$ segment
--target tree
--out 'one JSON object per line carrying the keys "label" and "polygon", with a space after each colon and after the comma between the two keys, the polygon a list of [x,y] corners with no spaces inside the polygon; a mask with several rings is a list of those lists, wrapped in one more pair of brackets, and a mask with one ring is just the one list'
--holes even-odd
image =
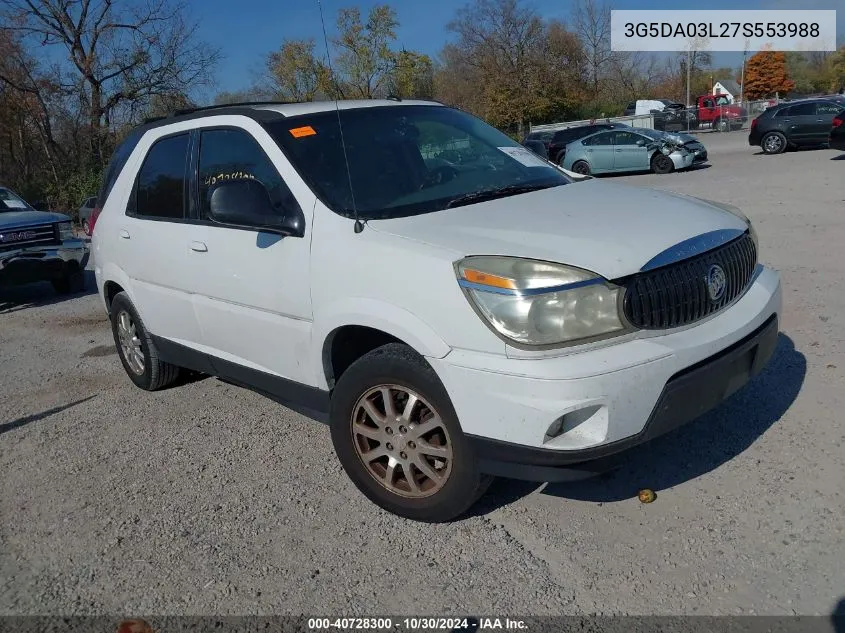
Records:
{"label": "tree", "polygon": [[69,63],[62,66],[62,87],[76,94],[89,126],[92,159],[101,164],[107,159],[106,132],[120,108],[126,106],[133,114],[139,105],[147,105],[153,96],[189,90],[208,81],[212,66],[218,57],[217,51],[196,40],[196,25],[186,21],[186,4],[174,4],[161,0],[0,0],[3,13],[4,29],[20,34],[24,41],[63,49]]}
{"label": "tree", "polygon": [[298,102],[313,101],[321,91],[324,93],[330,90],[330,75],[327,66],[315,56],[315,43],[313,39],[306,40],[286,40],[279,50],[270,54],[267,61],[267,66],[272,83],[273,91],[279,98]]}
{"label": "tree", "polygon": [[356,8],[341,9],[336,24],[341,35],[333,42],[340,52],[335,61],[340,95],[344,98],[357,98],[368,99],[382,95],[387,81],[396,64],[396,58],[390,47],[396,38],[395,30],[398,24],[395,10],[388,5],[376,5],[369,12],[366,23],[362,23],[360,10]]}
{"label": "tree", "polygon": [[516,0],[476,0],[471,4],[460,8],[447,28],[457,35],[457,41],[445,47],[441,54],[441,64],[436,81],[436,90],[441,99],[474,112],[496,125],[521,134],[527,121],[545,119],[553,112],[562,113],[571,102],[570,79],[576,75],[580,84],[583,52],[577,39],[560,24],[550,25],[544,22],[531,7],[522,5]]}
{"label": "tree", "polygon": [[767,50],[763,50],[750,57],[746,65],[744,95],[750,99],[768,98],[778,94],[782,95],[790,92],[795,86],[795,82],[790,78],[787,66],[786,56],[784,52]]}
{"label": "tree", "polygon": [[402,98],[431,98],[433,94],[433,63],[430,57],[426,55],[403,49],[394,56],[394,67],[387,82],[390,94]]}
{"label": "tree", "polygon": [[580,39],[584,49],[588,71],[592,97],[596,98],[599,93],[601,80],[614,56],[611,46],[610,38],[611,28],[611,18],[610,7],[604,2],[599,3],[594,0],[576,0],[573,9],[573,27]]}

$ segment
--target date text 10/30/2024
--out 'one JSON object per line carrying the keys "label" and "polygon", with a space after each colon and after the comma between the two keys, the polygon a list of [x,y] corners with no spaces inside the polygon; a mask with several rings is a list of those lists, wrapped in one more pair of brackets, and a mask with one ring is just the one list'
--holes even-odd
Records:
{"label": "date text 10/30/2024", "polygon": [[307,623],[308,629],[313,631],[324,630],[370,630],[383,631],[392,630],[423,631],[464,631],[468,633],[485,630],[527,630],[528,626],[523,620],[516,619],[491,617],[469,618],[408,617],[395,620],[388,618],[310,618]]}

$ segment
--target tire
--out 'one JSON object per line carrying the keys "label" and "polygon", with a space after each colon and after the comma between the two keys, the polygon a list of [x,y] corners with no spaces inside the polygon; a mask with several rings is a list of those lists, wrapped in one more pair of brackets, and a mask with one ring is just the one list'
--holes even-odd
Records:
{"label": "tire", "polygon": [[[114,340],[121,362],[127,374],[134,384],[140,388],[149,391],[161,389],[173,383],[179,375],[180,368],[160,360],[160,355],[151,337],[133,304],[125,292],[120,292],[113,299],[111,305],[111,321]],[[126,347],[122,342],[121,326],[126,326],[126,333],[128,337],[134,333],[135,342],[127,341]],[[122,319],[129,318],[128,324]],[[131,347],[131,352],[127,347]]]}
{"label": "tire", "polygon": [[656,174],[666,174],[671,173],[674,169],[674,164],[670,158],[658,151],[651,161],[651,169]]}
{"label": "tire", "polygon": [[580,160],[575,162],[572,166],[572,171],[579,174],[584,175],[591,175],[591,169],[589,164],[586,161]]}
{"label": "tire", "polygon": [[[460,516],[484,493],[493,478],[480,474],[472,447],[463,434],[448,394],[434,371],[423,358],[406,345],[391,343],[378,348],[359,358],[341,375],[332,394],[330,421],[332,442],[344,470],[359,490],[374,503],[387,511],[413,520],[433,523],[446,522]],[[406,406],[412,396],[417,399],[409,411]],[[392,403],[390,409],[385,405],[386,393]],[[424,424],[429,429],[417,435]]]}
{"label": "tire", "polygon": [[787,147],[787,142],[785,136],[779,132],[769,132],[762,137],[760,145],[764,153],[770,155],[783,153]]}
{"label": "tire", "polygon": [[565,151],[561,151],[557,156],[554,162],[558,164],[559,166],[563,167],[563,166],[565,159]]}
{"label": "tire", "polygon": [[54,289],[58,294],[63,295],[82,292],[85,288],[85,280],[84,271],[77,270],[57,279],[52,280],[52,284]]}

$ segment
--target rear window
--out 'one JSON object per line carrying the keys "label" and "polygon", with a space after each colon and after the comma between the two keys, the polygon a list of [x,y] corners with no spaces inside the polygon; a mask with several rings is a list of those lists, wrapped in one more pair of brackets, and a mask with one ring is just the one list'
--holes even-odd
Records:
{"label": "rear window", "polygon": [[167,219],[180,219],[184,217],[186,172],[190,136],[188,132],[160,139],[155,142],[149,151],[138,175],[136,200],[134,212],[138,216]]}
{"label": "rear window", "polygon": [[113,154],[105,173],[102,185],[97,197],[92,200],[91,206],[98,206],[102,207],[105,203],[116,181],[132,152],[135,148],[142,134],[137,130],[129,135],[125,140],[118,145]]}

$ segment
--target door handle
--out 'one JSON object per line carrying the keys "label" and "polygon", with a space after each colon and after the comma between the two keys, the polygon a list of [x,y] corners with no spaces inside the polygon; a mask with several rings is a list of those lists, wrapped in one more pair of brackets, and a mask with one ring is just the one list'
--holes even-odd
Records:
{"label": "door handle", "polygon": [[130,239],[130,235],[128,231],[124,230],[121,230],[120,233],[120,237],[124,239]]}
{"label": "door handle", "polygon": [[191,250],[197,252],[207,252],[207,247],[205,243],[197,241],[193,241],[190,246]]}
{"label": "door handle", "polygon": [[622,149],[617,149],[614,151],[618,152],[622,152],[624,150]]}

